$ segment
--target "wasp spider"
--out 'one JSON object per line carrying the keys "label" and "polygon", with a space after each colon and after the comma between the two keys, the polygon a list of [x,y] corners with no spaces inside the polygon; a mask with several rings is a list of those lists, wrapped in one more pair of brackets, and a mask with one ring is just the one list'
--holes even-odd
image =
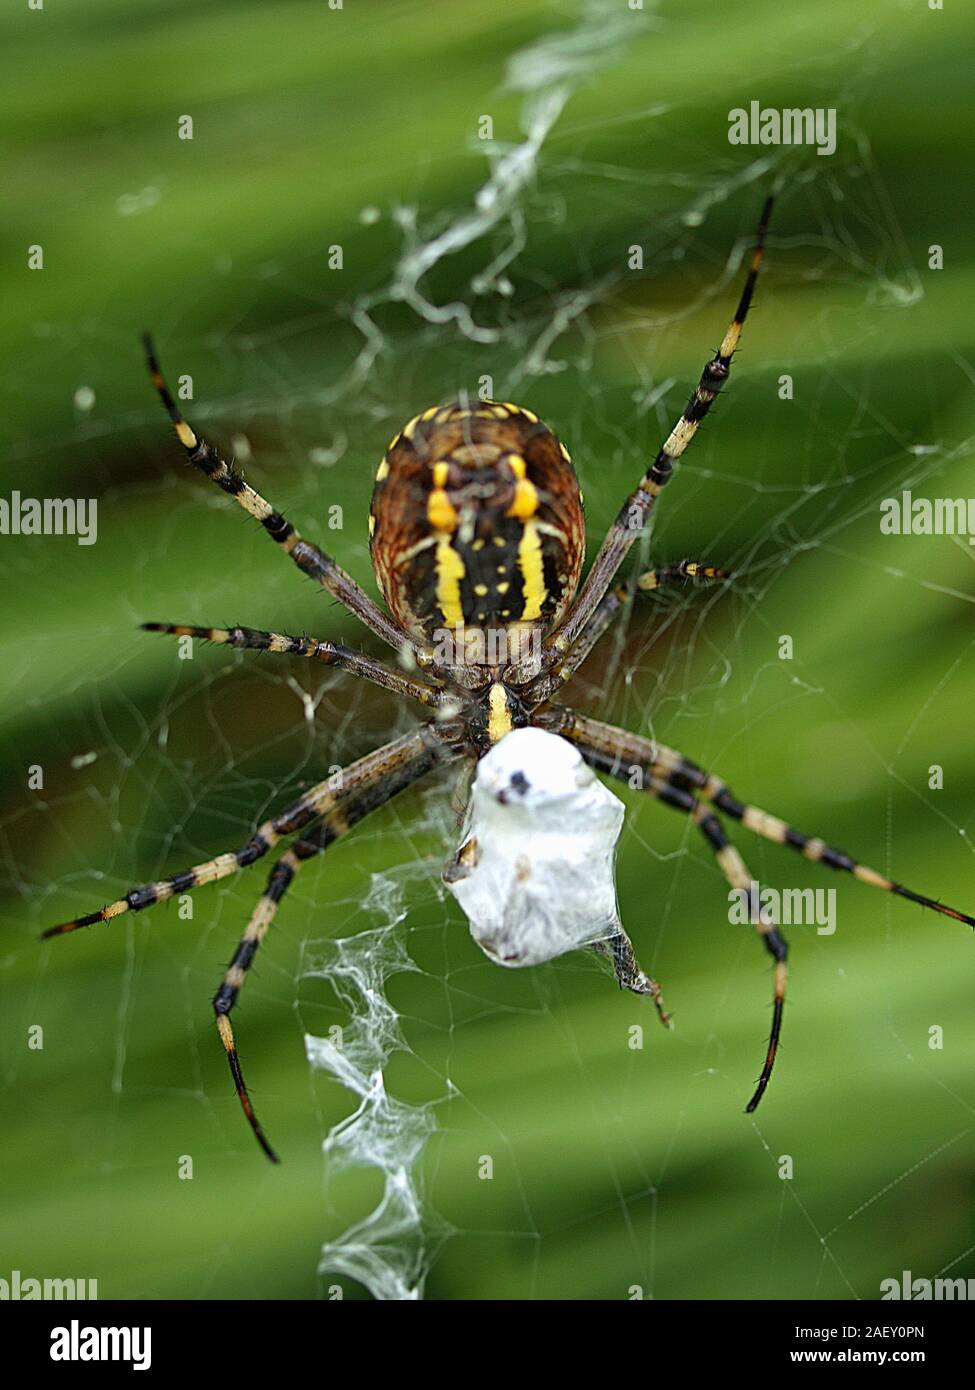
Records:
{"label": "wasp spider", "polygon": [[[574,712],[556,698],[636,591],[690,578],[727,579],[727,572],[688,561],[613,587],[617,572],[637,538],[647,530],[659,497],[729,375],[759,273],[772,199],[765,203],[737,311],[680,418],[612,524],[582,584],[585,532],[580,487],[566,448],[531,410],[493,401],[430,408],[410,421],[392,440],[378,468],[369,519],[371,559],[388,612],[383,610],[320,548],[306,539],[186,423],[165,384],[150,339],[145,342],[150,375],[190,462],[253,517],[297,567],[336,598],[400,658],[396,666],[330,641],[248,629],[146,623],[145,629],[323,662],[413,701],[430,715],[415,730],[352,762],[339,779],[325,779],[255,830],[245,845],[154,883],[136,887],[114,903],[45,932],[51,937],[134,912],[239,871],[292,837],[276,862],[212,1003],[242,1109],[266,1155],[277,1159],[255,1115],[242,1074],[230,1016],[250,966],[297,871],[373,811],[447,760],[472,766],[511,731],[533,725],[572,743],[592,769],[625,782],[639,768],[645,792],[695,823],[731,886],[755,894],[751,874],[725,832],[726,819],[827,867],[973,926],[974,919],[909,889],[735,796],[718,774],[702,769],[677,750]],[[764,907],[755,902],[753,916],[760,941],[774,960],[774,1004],[767,1053],[747,1111],[755,1110],[770,1080],[781,1030],[786,988],[787,943]],[[658,985],[640,970],[624,933],[593,944],[612,961],[620,985],[653,997],[665,1022]]]}

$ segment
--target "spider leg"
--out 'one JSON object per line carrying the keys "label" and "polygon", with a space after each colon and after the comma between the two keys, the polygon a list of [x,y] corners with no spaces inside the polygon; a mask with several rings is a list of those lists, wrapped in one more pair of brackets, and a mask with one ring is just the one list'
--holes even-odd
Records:
{"label": "spider leg", "polygon": [[43,931],[42,939],[66,934],[83,927],[110,920],[131,911],[141,911],[161,901],[226,877],[262,857],[283,838],[333,811],[346,798],[373,784],[399,789],[425,774],[448,750],[431,725],[426,725],[353,762],[345,769],[320,782],[275,817],[263,823],[243,846],[161,880],[134,888],[122,898],[94,912]]}
{"label": "spider leg", "polygon": [[244,1113],[262,1149],[272,1162],[280,1162],[256,1116],[243,1075],[230,1015],[257,952],[276,916],[280,903],[302,865],[337,841],[356,824],[424,775],[428,768],[419,764],[406,766],[394,775],[386,776],[380,771],[351,794],[346,794],[326,812],[320,820],[285,851],[272,867],[265,890],[257,903],[213,1001],[218,1031],[227,1056],[236,1091]]}
{"label": "spider leg", "polygon": [[660,985],[643,971],[636,958],[631,941],[621,926],[617,932],[606,940],[594,942],[592,948],[595,953],[610,960],[619,986],[639,995],[649,996],[653,1001],[662,1024],[668,1028],[672,1026],[671,1016],[664,1006]]}
{"label": "spider leg", "polygon": [[310,658],[347,671],[397,694],[407,696],[426,706],[438,706],[442,699],[441,692],[424,682],[415,680],[376,659],[339,644],[307,637],[298,637],[237,626],[231,629],[148,622],[141,625],[143,630],[193,638],[240,649],[253,649]]}
{"label": "spider leg", "polygon": [[265,530],[302,571],[323,587],[397,652],[406,647],[422,658],[410,641],[349,575],[329,556],[318,547],[300,536],[299,532],[237,473],[216,451],[194,432],[184,418],[170,392],[161,371],[150,334],[145,334],[143,340],[150,377],[171,420],[189,461],[261,523]]}
{"label": "spider leg", "polygon": [[832,847],[819,837],[807,835],[758,807],[740,802],[719,778],[702,770],[675,750],[658,745],[661,771],[666,770],[669,785],[694,787],[698,795],[751,832],[796,851],[809,860],[839,871],[848,872],[860,882],[886,891],[975,928],[975,918],[940,902],[921,895],[855,860],[843,851]]}
{"label": "spider leg", "polygon": [[729,376],[732,358],[737,347],[752,298],[763,257],[765,241],[773,200],[769,197],[764,204],[750,260],[748,273],[735,314],[715,355],[707,364],[687,406],[637,488],[626,501],[606,536],[577,597],[560,629],[546,646],[553,660],[565,654],[584,630],[610,586],[620,565],[638,536],[644,532],[651,517],[657,498],[671,477],[680,458]]}
{"label": "spider leg", "polygon": [[[780,1041],[786,994],[788,945],[761,901],[756,884],[737,849],[730,842],[719,819],[710,806],[699,800],[687,790],[673,785],[664,777],[656,775],[652,742],[632,736],[633,742],[643,744],[644,757],[636,762],[644,776],[642,790],[674,809],[681,811],[695,823],[714,853],[717,863],[732,888],[747,894],[751,918],[766,949],[774,960],[773,1013],[765,1060],[754,1092],[746,1107],[746,1114],[756,1109],[769,1083]],[[599,770],[629,784],[630,766],[619,758],[610,758],[600,740],[604,733],[620,734],[624,731],[569,713],[573,722],[572,729],[564,727],[558,731],[576,743],[586,761]]]}
{"label": "spider leg", "polygon": [[652,591],[664,584],[675,582],[685,582],[689,579],[699,578],[706,580],[727,580],[733,576],[730,571],[686,559],[677,564],[644,572],[638,577],[637,588],[642,591]]}
{"label": "spider leg", "polygon": [[243,936],[229,964],[213,1004],[219,1034],[227,1056],[235,1088],[244,1114],[265,1154],[274,1163],[281,1161],[270,1144],[255,1113],[243,1075],[235,1038],[229,1015],[245,979],[246,973],[275,916],[281,900],[291,883],[303,860],[300,849],[308,842],[303,838],[284,853],[273,866],[266,887],[249,920]]}
{"label": "spider leg", "polygon": [[607,724],[592,720],[566,709],[555,708],[544,724],[576,744],[589,765],[629,784],[631,769],[638,768],[643,776],[643,790],[692,818],[711,845],[718,863],[732,887],[748,894],[751,918],[775,962],[772,1026],[765,1061],[754,1093],[745,1109],[749,1114],[757,1107],[769,1082],[779,1042],[784,1011],[788,945],[757,896],[757,888],[736,848],[729,842],[715,809],[721,810],[751,830],[775,842],[788,845],[811,860],[851,873],[854,877],[975,927],[974,918],[903,887],[825,844],[821,839],[806,836],[760,809],[739,802],[718,778],[704,771],[674,750]]}
{"label": "spider leg", "polygon": [[637,767],[675,791],[688,791],[743,825],[745,829],[802,854],[808,860],[848,873],[863,883],[894,894],[975,928],[975,918],[905,887],[816,837],[804,834],[766,811],[738,800],[720,778],[705,771],[673,749],[557,706],[545,720],[545,726],[578,744],[588,761],[603,771],[627,781],[630,767]]}
{"label": "spider leg", "polygon": [[680,804],[672,798],[681,794],[665,783],[658,786],[655,779],[652,793],[665,803],[690,814],[712,849],[716,860],[731,887],[747,895],[750,919],[755,926],[766,949],[774,960],[773,1008],[771,1029],[765,1058],[755,1091],[744,1109],[751,1114],[757,1107],[770,1081],[780,1039],[786,996],[788,944],[760,899],[759,890],[736,847],[730,842],[718,817],[688,793],[683,793]]}
{"label": "spider leg", "polygon": [[635,591],[652,592],[666,585],[698,578],[708,581],[729,579],[733,577],[730,571],[685,559],[678,564],[647,571],[639,575],[634,586],[631,580],[617,584],[605,594],[589,621],[563,659],[551,671],[545,671],[524,691],[527,702],[546,701],[568,682],[582,665],[603,634],[633,599]]}

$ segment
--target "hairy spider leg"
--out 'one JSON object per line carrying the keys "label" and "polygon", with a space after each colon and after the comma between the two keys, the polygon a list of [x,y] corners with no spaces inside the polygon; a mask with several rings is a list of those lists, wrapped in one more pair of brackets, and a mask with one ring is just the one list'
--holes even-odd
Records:
{"label": "hairy spider leg", "polygon": [[690,579],[717,580],[727,580],[732,578],[732,573],[724,569],[685,559],[676,564],[658,569],[652,569],[641,574],[637,581],[637,589],[646,592],[652,591],[666,584],[677,582],[685,582]]}
{"label": "hairy spider leg", "polygon": [[414,679],[376,659],[342,645],[306,636],[300,637],[243,627],[221,628],[152,622],[141,623],[142,630],[162,633],[225,645],[238,649],[251,649],[312,659],[339,668],[397,694],[413,699],[426,706],[438,707],[443,701],[442,692],[425,683]]}
{"label": "hairy spider leg", "polygon": [[675,467],[729,376],[732,358],[738,346],[764,255],[764,247],[773,201],[769,196],[763,207],[753,247],[746,281],[734,316],[714,357],[708,362],[684,411],[637,488],[626,501],[611,526],[590,569],[577,598],[562,626],[545,646],[553,661],[566,653],[586,626],[606,593],[620,565],[639,535],[643,534],[651,517],[657,498],[675,471]]}
{"label": "hairy spider leg", "polygon": [[424,771],[433,766],[441,751],[437,737],[429,724],[388,744],[350,764],[347,768],[318,783],[274,818],[263,823],[243,846],[158,881],[133,888],[124,897],[93,912],[48,929],[40,935],[42,940],[62,935],[102,922],[107,922],[130,911],[141,911],[176,895],[224,878],[264,856],[282,839],[332,810],[341,798],[379,779],[392,776],[404,765],[422,764]]}
{"label": "hairy spider leg", "polygon": [[555,731],[581,745],[584,740],[600,757],[618,768],[632,765],[648,768],[654,775],[663,776],[674,788],[690,790],[751,832],[796,851],[809,860],[850,874],[861,882],[904,898],[928,909],[975,928],[975,918],[905,887],[829,845],[821,838],[804,834],[779,818],[755,806],[739,801],[720,778],[700,768],[678,751],[618,728],[565,710],[570,717],[570,726],[555,727]]}
{"label": "hairy spider leg", "polygon": [[256,1116],[244,1079],[230,1016],[255,956],[275,917],[281,901],[302,865],[329,847],[372,812],[388,802],[427,773],[433,765],[432,755],[428,760],[420,759],[404,762],[387,773],[377,772],[371,781],[361,784],[355,792],[345,794],[275,862],[271,870],[264,893],[257,903],[213,1001],[218,1031],[226,1053],[237,1094],[244,1113],[262,1149],[272,1162],[279,1161]]}
{"label": "hairy spider leg", "polygon": [[755,926],[766,949],[774,960],[773,1007],[771,1028],[765,1058],[755,1091],[745,1108],[748,1114],[756,1109],[770,1081],[779,1045],[786,998],[788,944],[761,900],[759,889],[736,847],[730,842],[718,817],[703,804],[665,783],[661,788],[653,792],[662,802],[690,815],[713,851],[718,865],[731,887],[747,895],[750,919]]}
{"label": "hairy spider leg", "polygon": [[[780,1041],[786,996],[788,944],[761,900],[758,888],[736,847],[730,842],[718,817],[710,808],[687,792],[671,786],[666,780],[647,774],[642,790],[668,806],[687,815],[699,829],[714,854],[717,864],[731,887],[747,894],[750,920],[755,927],[764,946],[774,960],[772,1023],[764,1061],[754,1092],[745,1109],[748,1114],[756,1109],[770,1081]],[[600,756],[579,743],[580,750],[591,765],[628,781],[628,770],[615,770],[603,765]]]}
{"label": "hairy spider leg", "polygon": [[[861,882],[902,897],[975,928],[975,918],[908,889],[813,836],[806,835],[765,811],[737,800],[721,780],[688,760],[679,751],[557,706],[546,717],[546,726],[575,743],[591,766],[629,784],[631,768],[639,768],[645,781],[642,789],[663,803],[692,817],[710,843],[731,886],[751,891],[752,881],[736,849],[729,843],[718,818],[710,808],[721,811],[754,833],[799,852],[807,859],[850,874]],[[778,1044],[784,1007],[787,945],[772,923],[753,902],[752,916],[775,963],[775,992],[772,1029],[766,1061],[755,1093],[745,1109],[754,1111],[767,1087]]]}
{"label": "hairy spider leg", "polygon": [[564,658],[550,671],[544,672],[526,689],[525,698],[529,703],[546,700],[571,680],[610,625],[632,601],[635,591],[652,592],[673,583],[683,583],[690,579],[701,579],[707,581],[724,581],[733,578],[732,572],[696,561],[684,560],[677,564],[648,571],[638,576],[635,587],[631,580],[620,582],[606,593],[587,624]]}
{"label": "hairy spider leg", "polygon": [[196,434],[183,417],[170,392],[161,371],[150,334],[144,334],[143,340],[151,381],[161,399],[190,462],[237,502],[247,512],[259,521],[265,530],[301,570],[324,588],[396,651],[411,650],[419,659],[422,655],[411,641],[336,562],[316,545],[303,539],[289,521],[247,483],[215,450]]}

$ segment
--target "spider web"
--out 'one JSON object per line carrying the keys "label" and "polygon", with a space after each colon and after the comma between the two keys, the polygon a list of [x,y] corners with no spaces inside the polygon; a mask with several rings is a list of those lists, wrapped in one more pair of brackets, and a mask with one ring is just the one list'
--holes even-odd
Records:
{"label": "spider web", "polygon": [[[490,141],[471,140],[469,190],[430,197],[418,159],[415,198],[360,210],[382,252],[338,306],[312,255],[228,266],[242,319],[213,328],[204,348],[243,385],[227,400],[201,390],[188,415],[234,451],[255,484],[363,579],[366,483],[384,442],[415,410],[475,389],[486,371],[498,399],[524,400],[568,442],[587,494],[592,545],[674,421],[734,302],[757,209],[773,181],[783,190],[765,273],[731,386],[680,467],[658,511],[653,561],[700,558],[735,571],[733,588],[681,588],[638,603],[601,643],[570,692],[576,707],[668,743],[727,778],[736,792],[920,889],[971,910],[972,847],[964,817],[961,715],[972,678],[971,550],[965,537],[878,539],[878,502],[893,495],[962,497],[973,426],[957,403],[974,380],[971,362],[941,342],[924,248],[904,240],[893,187],[873,149],[878,73],[906,36],[868,22],[832,37],[846,85],[830,76],[830,52],[796,58],[790,87],[842,112],[846,136],[836,156],[687,145],[684,168],[654,168],[657,142],[681,142],[685,109],[673,101],[620,102],[611,117],[587,99],[639,49],[652,73],[655,46],[680,19],[607,1],[552,13],[548,31],[512,49],[482,103],[506,111]],[[501,971],[480,957],[439,875],[458,823],[450,778],[434,777],[369,820],[299,875],[244,990],[237,1020],[244,1063],[265,1127],[290,1132],[298,1185],[323,1192],[320,1210],[305,1205],[264,1276],[256,1264],[243,1287],[272,1297],[299,1263],[325,1296],[877,1297],[876,1247],[891,1258],[883,1274],[975,1276],[966,1170],[975,1148],[965,1003],[971,944],[961,932],[730,828],[763,884],[836,888],[839,929],[832,937],[794,926],[790,1003],[777,1077],[755,1117],[740,1115],[763,1052],[771,980],[753,936],[727,924],[727,885],[686,823],[614,785],[629,807],[619,854],[621,912],[643,966],[662,981],[678,1030],[660,1033],[648,1004],[619,995],[599,965],[581,954],[529,972]],[[198,646],[191,662],[140,645],[69,682],[66,694],[84,711],[42,759],[59,770],[53,791],[5,810],[0,845],[10,889],[43,925],[66,896],[77,911],[246,839],[252,826],[324,774],[413,725],[412,713],[338,675]],[[221,1166],[232,1160],[250,1215],[222,1211],[219,1241],[190,1261],[183,1295],[224,1296],[236,1261],[273,1230],[277,1174],[258,1176],[209,1025],[206,1000],[261,888],[261,869],[197,893],[192,923],[156,913],[114,926],[115,1017],[79,1015],[73,1050],[92,1048],[106,1086],[88,1117],[72,1116],[101,1188],[75,1202],[81,1218],[120,1202],[153,1157],[153,1134],[196,1125],[210,1142],[208,1203],[219,1202]],[[179,533],[235,525],[227,507],[173,467],[113,495],[151,527],[132,548],[127,618],[246,623],[354,640],[354,628],[241,525],[235,534],[239,566],[260,570],[261,611],[236,612],[236,579],[195,555],[196,611],[160,613],[155,582]],[[86,935],[36,965],[25,1011],[84,971]],[[338,341],[342,368],[325,382],[304,349],[325,333]],[[262,327],[262,284],[286,283],[294,315]],[[639,134],[632,166],[605,159],[606,134],[629,122]],[[160,1291],[151,1271],[131,1260],[121,1294]],[[322,530],[323,496],[346,505],[344,531]],[[555,278],[552,247],[569,244],[576,273]],[[943,763],[954,792],[928,789],[928,765]],[[23,1060],[7,1068],[14,1094],[31,1083]],[[912,657],[896,640],[913,629],[930,638]],[[17,555],[20,584],[38,581],[37,560]],[[126,1238],[116,1226],[98,1255],[115,1259]],[[160,422],[147,409],[138,426],[146,450]],[[626,269],[628,244],[644,246],[644,269]],[[945,1051],[928,1048],[928,1026],[944,1024]],[[25,866],[23,846],[40,835],[46,848]],[[779,659],[780,635],[795,635],[796,657]],[[908,374],[926,431],[900,387]],[[595,200],[605,216],[574,216]]]}

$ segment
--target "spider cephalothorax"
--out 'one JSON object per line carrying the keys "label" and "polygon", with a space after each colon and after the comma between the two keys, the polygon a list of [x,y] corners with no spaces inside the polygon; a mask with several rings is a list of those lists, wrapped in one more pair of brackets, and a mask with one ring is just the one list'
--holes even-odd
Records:
{"label": "spider cephalothorax", "polygon": [[584,555],[585,531],[580,488],[566,448],[532,411],[511,404],[483,401],[469,407],[458,404],[434,407],[413,418],[392,440],[377,470],[369,521],[371,559],[384,597],[399,626],[414,639],[450,653],[451,659],[436,658],[466,684],[480,679],[476,667],[530,664],[534,652],[537,671],[541,637],[558,625],[577,589]]}
{"label": "spider cephalothorax", "polygon": [[371,554],[388,612],[384,612],[330,556],[306,539],[188,426],[171,396],[147,339],[149,371],[190,461],[253,516],[298,567],[340,601],[402,659],[397,666],[333,642],[255,630],[149,623],[147,629],[320,661],[406,697],[431,713],[426,723],[325,778],[255,830],[243,846],[155,882],[45,933],[52,937],[148,907],[249,866],[287,838],[212,1003],[241,1106],[266,1154],[275,1160],[244,1085],[230,1017],[248,970],[297,871],[375,809],[446,761],[478,766],[465,838],[444,873],[485,949],[506,965],[528,965],[585,944],[609,959],[621,986],[652,999],[665,1023],[659,986],[640,969],[616,913],[610,869],[623,809],[592,777],[592,769],[636,787],[687,817],[700,831],[730,886],[750,903],[752,924],[774,963],[773,1015],[767,1053],[748,1111],[757,1107],[773,1071],[785,1003],[787,945],[725,828],[727,820],[826,866],[975,927],[975,920],[895,882],[732,794],[721,778],[653,740],[578,714],[553,701],[635,593],[690,579],[728,580],[728,572],[688,560],[612,587],[621,564],[638,536],[646,532],[656,501],[728,376],[759,272],[771,203],[767,200],[734,317],[681,416],[616,516],[579,590],[584,547],[582,496],[566,450],[530,410],[496,402],[433,407],[415,418],[392,441],[379,467],[370,517]]}

